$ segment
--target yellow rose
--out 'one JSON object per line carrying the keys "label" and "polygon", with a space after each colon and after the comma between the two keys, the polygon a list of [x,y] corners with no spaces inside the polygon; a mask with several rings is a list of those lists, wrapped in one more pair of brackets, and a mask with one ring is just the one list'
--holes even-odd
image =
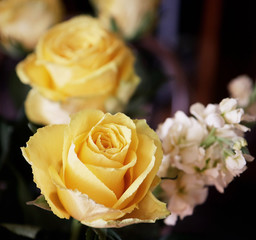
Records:
{"label": "yellow rose", "polygon": [[156,199],[150,190],[160,181],[156,175],[162,159],[162,150],[160,141],[156,133],[147,125],[145,120],[132,120],[121,112],[114,115],[106,114],[99,110],[85,110],[73,115],[69,124],[51,125],[41,128],[29,140],[26,147],[22,148],[23,155],[32,167],[35,182],[40,189],[54,214],[61,218],[67,218],[71,216],[86,225],[94,227],[118,227],[141,222],[153,222],[158,219],[166,217],[169,213],[165,204]]}
{"label": "yellow rose", "polygon": [[114,112],[121,111],[123,106],[127,103],[139,82],[139,79],[134,70],[134,57],[130,49],[126,46],[122,40],[102,27],[98,19],[87,16],[78,16],[67,21],[56,25],[51,29],[40,39],[35,52],[30,55],[23,61],[18,64],[17,69],[17,73],[22,82],[31,85],[33,89],[28,96],[25,103],[26,113],[29,119],[33,122],[42,124],[63,123],[69,122],[69,114],[77,112],[85,108],[95,108],[104,111]]}
{"label": "yellow rose", "polygon": [[30,50],[34,48],[39,38],[49,27],[62,20],[63,14],[63,7],[60,0],[0,0],[0,41],[7,50],[11,50],[13,43],[17,42],[21,44],[25,48]]}
{"label": "yellow rose", "polygon": [[90,0],[96,9],[102,22],[109,28],[113,28],[113,20],[114,20],[117,28],[120,33],[124,37],[128,39],[132,39],[140,34],[144,34],[151,28],[153,23],[156,19],[157,12],[159,0],[129,0],[131,1],[123,0]]}

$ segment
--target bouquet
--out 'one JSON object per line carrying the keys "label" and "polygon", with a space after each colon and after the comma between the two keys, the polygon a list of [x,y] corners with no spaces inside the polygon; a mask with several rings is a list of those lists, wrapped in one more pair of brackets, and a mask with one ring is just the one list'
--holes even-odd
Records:
{"label": "bouquet", "polygon": [[[0,201],[1,205],[0,232],[6,239],[84,239],[88,240],[153,239],[174,239],[209,238],[210,230],[197,235],[191,231],[187,231],[197,213],[212,201],[211,206],[218,208],[220,196],[226,196],[226,192],[253,163],[254,158],[251,147],[255,121],[256,85],[248,75],[240,75],[228,82],[226,96],[216,103],[191,102],[190,92],[183,68],[175,56],[170,46],[157,38],[161,17],[161,9],[166,7],[165,1],[148,0],[144,2],[135,0],[128,2],[120,0],[92,0],[82,4],[79,12],[72,12],[66,1],[26,0],[0,0],[0,37],[4,78],[1,95],[0,150]],[[10,82],[17,91],[13,93],[8,88]],[[201,223],[197,226],[205,227],[207,223]],[[225,216],[218,216],[225,221]]]}

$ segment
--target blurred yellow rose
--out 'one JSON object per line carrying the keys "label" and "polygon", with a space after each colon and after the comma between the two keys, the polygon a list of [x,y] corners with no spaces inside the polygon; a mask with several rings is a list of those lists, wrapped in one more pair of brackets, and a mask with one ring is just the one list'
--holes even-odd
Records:
{"label": "blurred yellow rose", "polygon": [[128,1],[124,0],[90,0],[96,9],[102,22],[109,28],[113,27],[113,19],[115,23],[118,30],[122,36],[128,39],[132,39],[138,35],[142,35],[146,33],[150,28],[151,30],[152,25],[156,19],[159,1],[160,0],[132,0]]}
{"label": "blurred yellow rose", "polygon": [[99,110],[84,110],[73,115],[69,125],[51,125],[38,129],[37,133],[31,137],[26,146],[22,148],[23,155],[32,167],[35,182],[48,203],[53,213],[59,217],[67,219],[71,216],[86,225],[94,227],[120,227],[141,222],[153,222],[158,219],[166,217],[169,213],[165,204],[156,199],[151,191],[160,181],[156,175],[162,159],[162,150],[160,141],[156,133],[147,125],[145,120],[132,120],[121,112],[114,115],[106,114]]}
{"label": "blurred yellow rose", "polygon": [[39,37],[51,26],[62,20],[63,14],[63,7],[60,0],[0,0],[0,42],[7,50],[11,49],[13,44],[18,43],[28,50],[32,50],[35,46],[38,41]]}
{"label": "blurred yellow rose", "polygon": [[87,16],[77,16],[65,22],[58,24],[48,31],[40,40],[35,51],[24,60],[17,65],[17,73],[22,82],[31,85],[33,89],[29,93],[25,103],[26,113],[29,119],[33,122],[41,124],[66,123],[69,121],[69,114],[74,113],[85,108],[96,108],[105,111],[114,112],[121,111],[123,107],[128,101],[139,83],[139,79],[134,70],[134,57],[130,49],[125,45],[123,41],[113,34],[103,28],[97,19]]}

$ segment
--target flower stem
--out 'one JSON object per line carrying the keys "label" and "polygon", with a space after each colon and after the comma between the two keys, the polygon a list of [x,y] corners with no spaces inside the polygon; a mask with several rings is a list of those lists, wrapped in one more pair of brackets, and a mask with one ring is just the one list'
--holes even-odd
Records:
{"label": "flower stem", "polygon": [[78,220],[74,219],[72,219],[71,226],[71,233],[70,240],[78,240],[81,228],[81,224]]}

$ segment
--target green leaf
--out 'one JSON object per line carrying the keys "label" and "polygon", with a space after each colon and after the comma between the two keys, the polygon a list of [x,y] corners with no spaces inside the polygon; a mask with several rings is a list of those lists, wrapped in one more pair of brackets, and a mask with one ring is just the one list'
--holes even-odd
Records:
{"label": "green leaf", "polygon": [[93,230],[96,234],[98,236],[98,240],[107,240],[107,229],[101,228],[103,229],[98,228],[100,229],[96,228],[93,228]]}
{"label": "green leaf", "polygon": [[46,200],[45,201],[45,197],[42,195],[40,195],[40,196],[35,199],[35,200],[27,202],[28,205],[34,205],[41,208],[46,210],[51,211],[51,209]]}
{"label": "green leaf", "polygon": [[5,227],[5,228],[14,233],[21,236],[26,237],[33,239],[35,239],[38,232],[39,232],[40,228],[36,226],[27,225],[11,224],[6,223],[2,223],[1,226]]}
{"label": "green leaf", "polygon": [[97,235],[96,234],[92,229],[91,227],[88,227],[85,235],[87,237],[84,239],[88,240],[92,240],[97,239]]}
{"label": "green leaf", "polygon": [[111,240],[122,240],[120,236],[113,230],[112,229],[108,229],[107,232],[107,237]]}
{"label": "green leaf", "polygon": [[112,229],[96,228],[91,228],[89,227],[86,232],[86,240],[122,240],[120,236],[113,230]]}

